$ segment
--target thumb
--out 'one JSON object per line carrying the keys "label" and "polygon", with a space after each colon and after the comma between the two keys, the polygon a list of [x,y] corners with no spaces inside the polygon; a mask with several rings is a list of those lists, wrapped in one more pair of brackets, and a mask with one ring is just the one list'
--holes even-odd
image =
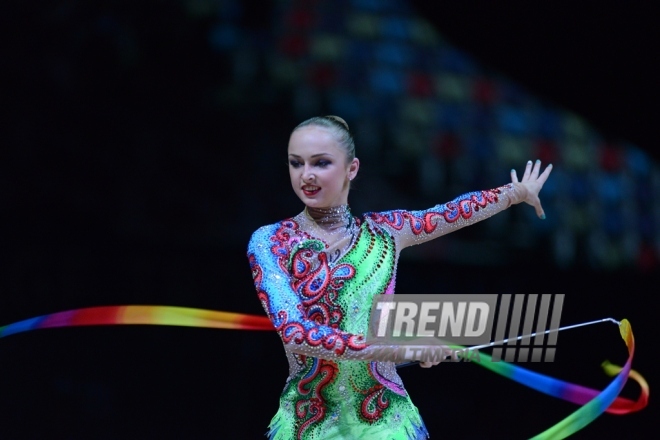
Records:
{"label": "thumb", "polygon": [[540,200],[537,199],[537,202],[535,206],[536,213],[539,218],[543,220],[547,219],[544,211],[541,205]]}

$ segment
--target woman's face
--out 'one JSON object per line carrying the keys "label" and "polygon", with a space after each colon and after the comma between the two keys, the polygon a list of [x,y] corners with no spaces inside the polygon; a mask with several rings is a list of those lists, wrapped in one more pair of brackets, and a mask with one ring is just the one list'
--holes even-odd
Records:
{"label": "woman's face", "polygon": [[288,150],[289,171],[292,186],[296,194],[306,206],[318,208],[328,208],[347,203],[350,181],[356,176],[359,166],[359,162],[357,158],[348,163],[345,150],[338,143],[329,129],[313,125],[299,128],[292,133],[289,141]]}

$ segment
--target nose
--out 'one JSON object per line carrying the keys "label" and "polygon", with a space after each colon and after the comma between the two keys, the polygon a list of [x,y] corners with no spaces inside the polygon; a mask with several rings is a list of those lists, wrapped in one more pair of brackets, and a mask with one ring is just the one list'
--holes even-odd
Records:
{"label": "nose", "polygon": [[305,167],[305,169],[302,176],[304,182],[313,182],[315,178],[315,176],[309,168]]}

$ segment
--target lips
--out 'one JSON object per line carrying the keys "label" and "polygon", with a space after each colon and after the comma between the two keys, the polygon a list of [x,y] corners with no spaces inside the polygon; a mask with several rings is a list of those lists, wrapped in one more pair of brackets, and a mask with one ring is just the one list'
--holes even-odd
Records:
{"label": "lips", "polygon": [[316,194],[320,191],[321,188],[316,186],[310,185],[306,185],[301,188],[303,192],[306,196],[312,196]]}

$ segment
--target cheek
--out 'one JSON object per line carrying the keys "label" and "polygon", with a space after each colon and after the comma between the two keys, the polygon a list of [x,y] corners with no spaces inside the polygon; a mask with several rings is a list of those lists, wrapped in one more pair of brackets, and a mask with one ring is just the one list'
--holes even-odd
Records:
{"label": "cheek", "polygon": [[346,183],[347,177],[346,179],[346,175],[343,171],[343,170],[339,170],[335,173],[333,173],[332,180],[335,185],[334,186],[340,189],[343,189]]}
{"label": "cheek", "polygon": [[298,181],[298,177],[295,169],[289,169],[290,180],[291,184],[295,187],[294,188],[298,186],[294,184]]}

